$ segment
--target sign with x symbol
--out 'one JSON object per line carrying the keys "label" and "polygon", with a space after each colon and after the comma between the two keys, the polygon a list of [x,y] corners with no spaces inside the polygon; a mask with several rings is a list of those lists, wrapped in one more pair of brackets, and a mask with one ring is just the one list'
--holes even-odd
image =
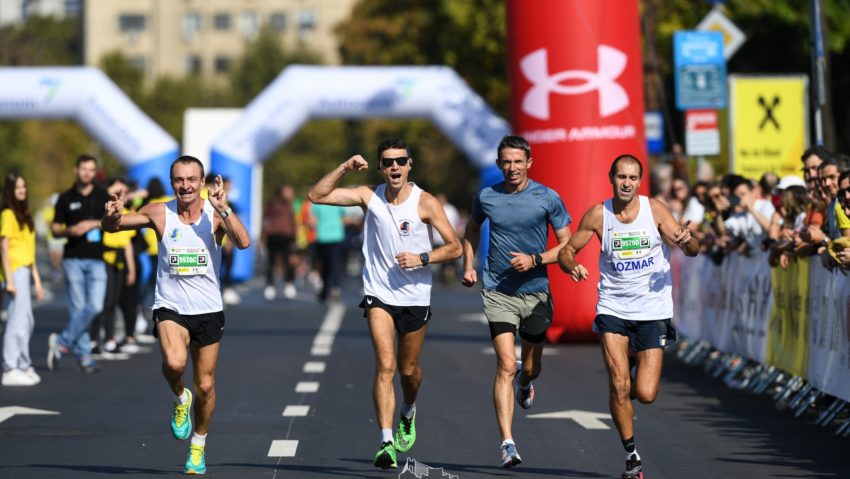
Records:
{"label": "sign with x symbol", "polygon": [[758,104],[764,111],[764,116],[759,125],[759,130],[764,129],[768,122],[772,123],[777,130],[781,130],[780,126],[773,113],[775,108],[779,105],[781,101],[779,96],[773,95],[772,99],[769,103],[762,94],[758,96]]}
{"label": "sign with x symbol", "polygon": [[773,172],[781,177],[790,174],[799,174],[799,157],[808,145],[807,124],[807,76],[757,76],[731,75],[729,85],[730,98],[729,121],[729,171],[757,180],[766,172]]}

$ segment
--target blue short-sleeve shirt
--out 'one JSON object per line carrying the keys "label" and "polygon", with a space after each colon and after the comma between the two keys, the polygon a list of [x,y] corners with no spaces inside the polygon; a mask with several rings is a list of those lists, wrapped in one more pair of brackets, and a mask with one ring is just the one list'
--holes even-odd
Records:
{"label": "blue short-sleeve shirt", "polygon": [[480,190],[475,197],[472,210],[472,219],[480,224],[486,219],[490,219],[489,252],[484,265],[483,288],[509,294],[522,294],[548,291],[549,287],[547,268],[537,267],[523,273],[516,272],[510,264],[512,257],[510,251],[529,254],[542,253],[547,250],[548,228],[550,224],[555,232],[570,225],[571,219],[560,196],[553,190],[530,179],[527,187],[520,192],[510,193],[505,190],[503,182]]}

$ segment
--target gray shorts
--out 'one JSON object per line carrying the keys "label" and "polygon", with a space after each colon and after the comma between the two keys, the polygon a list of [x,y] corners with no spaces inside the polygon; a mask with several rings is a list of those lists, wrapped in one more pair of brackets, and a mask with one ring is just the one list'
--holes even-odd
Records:
{"label": "gray shorts", "polygon": [[550,292],[541,292],[511,295],[493,290],[482,289],[482,296],[485,316],[490,324],[492,336],[511,330],[516,333],[518,331],[521,337],[531,342],[541,342],[550,324],[553,313],[553,306]]}

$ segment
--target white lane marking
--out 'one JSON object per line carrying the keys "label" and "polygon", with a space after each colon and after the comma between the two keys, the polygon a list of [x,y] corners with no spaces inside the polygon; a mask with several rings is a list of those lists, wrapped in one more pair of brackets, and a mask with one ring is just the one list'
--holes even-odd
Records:
{"label": "white lane marking", "polygon": [[461,322],[477,322],[483,324],[489,324],[485,314],[481,313],[471,313],[467,314],[458,315]]}
{"label": "white lane marking", "polygon": [[[544,347],[542,354],[546,356],[558,355],[559,354],[557,349],[548,348]],[[492,346],[489,346],[482,349],[481,352],[484,354],[493,355],[495,354],[494,350]],[[516,348],[516,357],[519,358],[521,357],[521,346],[517,345]]]}
{"label": "white lane marking", "polygon": [[528,418],[543,419],[569,419],[574,421],[584,428],[589,429],[606,430],[611,428],[608,425],[602,422],[601,419],[612,419],[611,414],[577,410],[566,410],[556,412],[537,414],[527,416]]}
{"label": "white lane marking", "polygon": [[18,406],[10,406],[8,407],[0,407],[0,423],[16,415],[58,415],[61,413],[54,411],[44,410]]}
{"label": "white lane marking", "polygon": [[309,361],[304,364],[303,371],[305,373],[324,373],[326,365],[325,362],[317,361]]}
{"label": "white lane marking", "polygon": [[320,328],[314,340],[311,350],[312,356],[326,356],[330,355],[334,340],[342,322],[345,312],[345,308],[342,303],[336,302],[330,305]]}
{"label": "white lane marking", "polygon": [[319,382],[309,381],[303,381],[297,383],[295,389],[295,393],[314,393],[318,391],[319,387]]}
{"label": "white lane marking", "polygon": [[285,409],[282,414],[283,417],[302,417],[307,416],[310,410],[310,405],[287,405]]}
{"label": "white lane marking", "polygon": [[299,441],[297,440],[273,440],[268,452],[268,457],[295,457],[297,448]]}

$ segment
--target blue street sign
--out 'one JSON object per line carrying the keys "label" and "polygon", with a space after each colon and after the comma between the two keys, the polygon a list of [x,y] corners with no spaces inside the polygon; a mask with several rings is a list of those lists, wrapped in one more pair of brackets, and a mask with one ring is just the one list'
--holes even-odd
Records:
{"label": "blue street sign", "polygon": [[644,120],[645,130],[645,136],[647,145],[647,149],[650,154],[660,154],[664,152],[664,119],[662,113],[657,111],[646,111]]}
{"label": "blue street sign", "polygon": [[724,55],[723,33],[715,31],[706,32],[700,31],[679,31],[674,34],[674,53],[675,75],[676,105],[679,110],[698,109],[718,109],[726,107],[727,102],[726,83],[726,63]]}

